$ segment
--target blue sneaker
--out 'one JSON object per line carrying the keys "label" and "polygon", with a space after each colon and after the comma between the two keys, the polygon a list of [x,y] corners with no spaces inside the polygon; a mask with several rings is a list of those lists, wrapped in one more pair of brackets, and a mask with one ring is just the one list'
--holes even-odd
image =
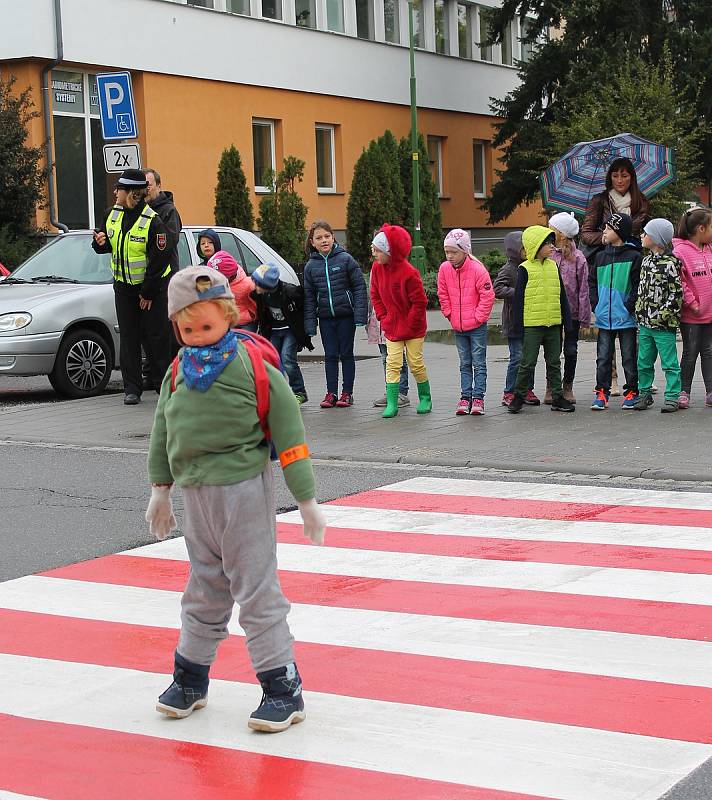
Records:
{"label": "blue sneaker", "polygon": [[292,663],[279,668],[256,674],[263,691],[263,696],[259,707],[251,715],[248,723],[249,729],[266,732],[279,732],[306,719],[302,694],[302,684],[296,665]]}
{"label": "blue sneaker", "polygon": [[608,393],[602,389],[596,390],[596,395],[591,407],[592,410],[606,410],[608,407]]}
{"label": "blue sneaker", "polygon": [[184,718],[188,716],[195,710],[205,707],[207,703],[209,666],[195,664],[185,659],[176,651],[173,678],[173,683],[159,697],[156,710],[174,718]]}
{"label": "blue sneaker", "polygon": [[630,390],[624,393],[624,399],[622,403],[622,409],[627,410],[634,409],[636,405],[638,398],[638,392]]}

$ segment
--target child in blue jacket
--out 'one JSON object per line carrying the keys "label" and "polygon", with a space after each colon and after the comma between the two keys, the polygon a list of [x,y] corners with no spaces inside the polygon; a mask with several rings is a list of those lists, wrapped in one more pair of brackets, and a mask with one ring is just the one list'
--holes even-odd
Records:
{"label": "child in blue jacket", "polygon": [[[318,220],[310,226],[306,247],[309,259],[304,269],[304,321],[306,336],[315,336],[318,323],[324,349],[327,392],[324,399],[320,404],[321,408],[347,407],[353,404],[353,387],[355,376],[355,361],[353,352],[355,328],[367,324],[367,298],[365,281],[359,265],[349,253],[335,241],[332,228],[326,221]],[[342,371],[342,393],[337,398],[340,360]]]}

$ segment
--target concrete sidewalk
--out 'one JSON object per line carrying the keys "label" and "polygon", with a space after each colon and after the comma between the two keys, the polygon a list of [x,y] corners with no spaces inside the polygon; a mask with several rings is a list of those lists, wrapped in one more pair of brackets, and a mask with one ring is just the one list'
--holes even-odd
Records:
{"label": "concrete sidewalk", "polygon": [[[661,390],[652,409],[646,412],[621,411],[619,398],[612,398],[609,410],[595,413],[589,409],[594,383],[595,342],[581,342],[575,391],[579,402],[576,414],[554,413],[547,407],[525,408],[520,415],[510,415],[500,402],[508,355],[506,346],[496,345],[488,347],[488,386],[485,417],[454,417],[454,408],[459,396],[459,374],[456,347],[446,344],[426,343],[425,354],[433,391],[434,409],[431,415],[417,416],[414,404],[391,420],[383,420],[371,401],[384,393],[383,370],[376,346],[367,344],[362,328],[357,333],[357,373],[353,408],[321,410],[318,405],[325,391],[323,362],[310,360],[302,364],[310,400],[302,409],[308,437],[315,458],[358,461],[463,466],[700,481],[712,481],[709,440],[712,410],[705,407],[701,376],[695,376],[692,409],[664,416],[659,413],[664,379],[660,373],[655,381]],[[147,392],[140,406],[124,407],[120,395],[34,406],[14,406],[0,410],[0,436],[1,440],[146,450],[157,396]],[[543,396],[544,370],[541,361],[536,375],[536,391]]]}

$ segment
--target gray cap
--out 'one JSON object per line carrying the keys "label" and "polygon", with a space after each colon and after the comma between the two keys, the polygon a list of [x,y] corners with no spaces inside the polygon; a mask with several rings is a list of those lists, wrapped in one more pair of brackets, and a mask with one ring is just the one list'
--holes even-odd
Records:
{"label": "gray cap", "polygon": [[671,246],[674,233],[674,228],[671,222],[663,218],[654,218],[647,222],[643,229],[657,245],[666,249]]}
{"label": "gray cap", "polygon": [[[171,279],[168,286],[168,316],[172,318],[175,314],[188,306],[201,301],[224,299],[233,299],[233,295],[226,277],[217,270],[207,266],[195,266],[183,269],[176,273]],[[205,278],[210,281],[209,287],[200,292],[195,282],[200,278]]]}

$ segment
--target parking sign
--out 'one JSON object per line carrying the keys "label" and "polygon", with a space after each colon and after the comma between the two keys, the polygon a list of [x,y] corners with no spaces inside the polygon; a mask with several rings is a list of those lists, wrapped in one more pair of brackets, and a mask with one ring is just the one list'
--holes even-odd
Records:
{"label": "parking sign", "polygon": [[108,140],[129,139],[136,138],[138,134],[135,109],[132,90],[131,76],[129,72],[117,72],[113,73],[102,73],[96,75],[103,139]]}

